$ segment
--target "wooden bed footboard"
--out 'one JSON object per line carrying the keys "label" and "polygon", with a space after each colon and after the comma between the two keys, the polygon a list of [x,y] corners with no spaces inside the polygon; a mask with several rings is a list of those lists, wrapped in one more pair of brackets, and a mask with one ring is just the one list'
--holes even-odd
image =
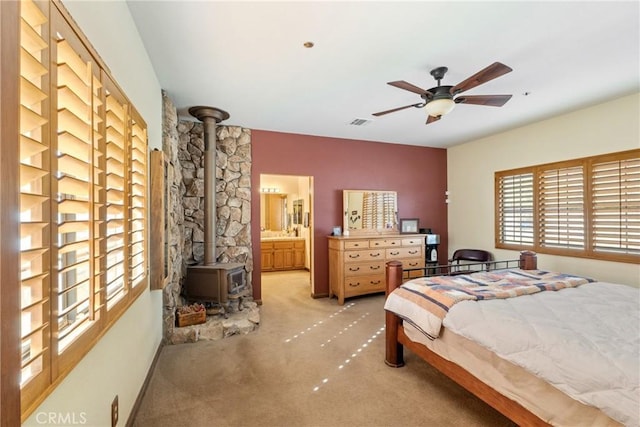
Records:
{"label": "wooden bed footboard", "polygon": [[[546,422],[515,401],[503,395],[455,363],[445,359],[422,344],[411,341],[404,332],[401,318],[386,310],[385,316],[386,324],[385,334],[386,338],[386,348],[385,363],[392,367],[404,367],[403,348],[406,347],[442,373],[516,423],[523,426],[549,426]],[[386,296],[402,284],[403,278],[402,263],[398,261],[389,261],[386,268]],[[531,270],[537,268],[537,259],[534,252],[521,252],[519,265],[521,269]]]}

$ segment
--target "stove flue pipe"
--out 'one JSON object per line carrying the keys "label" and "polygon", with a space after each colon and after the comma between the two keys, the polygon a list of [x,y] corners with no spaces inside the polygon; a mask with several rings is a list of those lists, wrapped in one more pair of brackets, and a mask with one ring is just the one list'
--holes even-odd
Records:
{"label": "stove flue pipe", "polygon": [[222,121],[227,119],[231,116],[227,112],[214,107],[199,106],[195,106],[188,109],[190,115],[203,122],[204,132],[204,143],[205,147],[204,158],[204,265],[212,265],[216,263],[216,219],[217,215],[216,210],[216,125]]}

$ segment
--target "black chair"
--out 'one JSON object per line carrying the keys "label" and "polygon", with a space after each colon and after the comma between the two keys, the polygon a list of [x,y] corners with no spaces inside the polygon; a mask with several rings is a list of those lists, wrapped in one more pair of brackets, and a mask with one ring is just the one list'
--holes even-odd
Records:
{"label": "black chair", "polygon": [[[479,265],[478,263],[488,262],[492,260],[492,254],[488,251],[477,249],[457,249],[454,253],[451,259],[449,259],[449,264],[451,265],[449,275],[467,274],[489,269],[487,263],[482,270],[478,269]],[[472,263],[466,268],[464,267],[465,263]]]}

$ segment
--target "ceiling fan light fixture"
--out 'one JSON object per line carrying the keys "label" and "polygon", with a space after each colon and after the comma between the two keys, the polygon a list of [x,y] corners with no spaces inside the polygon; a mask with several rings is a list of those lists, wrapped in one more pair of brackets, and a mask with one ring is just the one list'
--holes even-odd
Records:
{"label": "ceiling fan light fixture", "polygon": [[445,115],[452,111],[455,105],[454,99],[444,98],[436,99],[431,101],[426,104],[425,108],[429,116],[438,117]]}

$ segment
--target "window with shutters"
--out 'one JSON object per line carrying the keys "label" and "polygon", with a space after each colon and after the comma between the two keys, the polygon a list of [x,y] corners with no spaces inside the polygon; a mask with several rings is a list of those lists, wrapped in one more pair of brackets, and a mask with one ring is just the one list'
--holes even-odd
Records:
{"label": "window with shutters", "polygon": [[529,245],[533,244],[534,198],[533,177],[533,173],[529,172],[513,174],[497,177],[496,182],[496,191],[498,195],[498,201],[497,212],[499,212],[498,219],[498,232],[501,242],[505,244],[522,245]]}
{"label": "window with shutters", "polygon": [[559,168],[543,169],[538,172],[538,189],[539,245],[550,248],[585,249],[584,206],[584,177],[582,165],[576,165]]}
{"label": "window with shutters", "polygon": [[640,257],[640,157],[637,153],[609,159],[605,158],[591,161],[591,189],[592,245],[594,252],[602,254],[623,254]]}
{"label": "window with shutters", "polygon": [[636,263],[640,262],[640,149],[508,171],[495,172],[496,214],[496,247],[510,249],[529,249],[537,252]]}
{"label": "window with shutters", "polygon": [[22,366],[21,379],[23,413],[27,412],[82,358],[101,335],[144,289],[147,275],[146,233],[147,227],[147,143],[146,124],[108,73],[106,68],[76,27],[67,19],[68,15],[60,4],[23,0],[20,4],[21,25],[20,40],[20,159],[21,341]]}

